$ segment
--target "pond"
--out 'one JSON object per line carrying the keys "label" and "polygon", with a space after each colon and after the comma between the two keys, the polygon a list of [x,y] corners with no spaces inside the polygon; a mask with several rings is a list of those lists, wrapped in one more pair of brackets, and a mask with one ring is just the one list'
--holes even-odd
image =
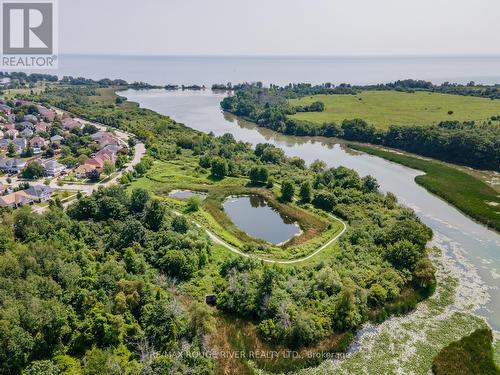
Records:
{"label": "pond", "polygon": [[276,245],[287,241],[297,235],[301,233],[300,227],[292,220],[268,205],[268,203],[261,197],[257,195],[231,197],[225,201],[223,206],[226,213],[236,226],[250,236],[261,239]]}
{"label": "pond", "polygon": [[192,191],[188,190],[174,190],[169,193],[169,197],[171,197],[181,199],[187,199],[193,196],[197,196],[202,200],[206,198],[206,194],[199,192]]}

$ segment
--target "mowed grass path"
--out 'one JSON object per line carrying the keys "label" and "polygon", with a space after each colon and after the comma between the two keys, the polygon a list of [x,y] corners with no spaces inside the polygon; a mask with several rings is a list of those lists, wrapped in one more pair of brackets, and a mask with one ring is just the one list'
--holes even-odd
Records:
{"label": "mowed grass path", "polygon": [[[364,91],[356,95],[318,95],[290,100],[291,105],[306,105],[319,100],[327,106],[325,112],[298,113],[290,117],[296,119],[321,124],[327,122],[334,122],[339,124],[346,119],[360,118],[375,126],[385,129],[390,125],[429,125],[438,123],[445,120],[464,120],[487,121],[493,116],[500,116],[500,100],[426,92],[420,92],[410,93],[394,91]],[[454,111],[450,116],[448,111]]]}
{"label": "mowed grass path", "polygon": [[437,161],[426,160],[419,158],[384,150],[374,147],[356,144],[350,144],[349,147],[373,155],[425,172],[427,174],[415,177],[415,181],[426,189],[447,201],[469,216],[490,227],[500,232],[500,195],[491,187],[479,179],[467,173]]}

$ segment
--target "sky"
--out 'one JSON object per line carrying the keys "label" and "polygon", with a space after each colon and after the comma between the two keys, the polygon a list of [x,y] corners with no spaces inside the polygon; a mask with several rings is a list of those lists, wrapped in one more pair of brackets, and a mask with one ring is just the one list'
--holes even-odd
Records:
{"label": "sky", "polygon": [[500,55],[500,1],[496,0],[58,0],[59,14],[59,53],[70,54],[190,55],[310,55],[314,56],[417,55]]}

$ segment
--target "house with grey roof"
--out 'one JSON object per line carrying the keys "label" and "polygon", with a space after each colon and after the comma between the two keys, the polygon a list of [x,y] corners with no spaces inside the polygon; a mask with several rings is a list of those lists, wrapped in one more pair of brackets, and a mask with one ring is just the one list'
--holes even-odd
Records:
{"label": "house with grey roof", "polygon": [[13,142],[16,148],[16,152],[20,153],[24,152],[27,146],[27,143],[26,138],[16,138],[11,142]]}
{"label": "house with grey roof", "polygon": [[26,128],[22,131],[21,131],[20,135],[25,138],[28,138],[33,136],[34,134],[33,130],[30,129],[30,128]]}
{"label": "house with grey roof", "polygon": [[30,114],[24,116],[23,121],[32,123],[33,124],[37,123],[38,121],[38,120],[37,116]]}
{"label": "house with grey roof", "polygon": [[33,186],[30,186],[28,189],[24,190],[25,193],[33,198],[34,201],[43,202],[45,202],[49,200],[54,190],[54,189],[48,186],[42,185],[37,185]]}
{"label": "house with grey roof", "polygon": [[49,139],[53,143],[59,143],[64,140],[64,137],[60,136],[62,135],[55,135]]}
{"label": "house with grey roof", "polygon": [[22,129],[27,129],[25,128],[32,129],[34,128],[34,124],[31,122],[27,121],[23,121],[18,124],[18,126]]}
{"label": "house with grey roof", "polygon": [[7,149],[8,146],[11,141],[10,139],[0,139],[0,149]]}
{"label": "house with grey roof", "polygon": [[0,170],[4,171],[6,173],[19,173],[26,165],[26,161],[22,159],[12,158],[13,159],[5,158],[0,158]]}
{"label": "house with grey roof", "polygon": [[50,160],[43,165],[44,169],[44,174],[48,176],[57,176],[64,172],[65,168],[65,166],[54,160]]}

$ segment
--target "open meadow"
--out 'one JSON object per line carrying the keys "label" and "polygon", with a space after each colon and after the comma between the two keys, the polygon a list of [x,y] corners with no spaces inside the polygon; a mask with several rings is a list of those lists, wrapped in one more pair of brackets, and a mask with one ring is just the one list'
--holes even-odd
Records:
{"label": "open meadow", "polygon": [[[364,91],[356,95],[322,95],[308,96],[298,99],[290,100],[290,104],[305,106],[317,101],[324,102],[326,109],[322,112],[303,112],[295,114],[291,118],[322,124],[326,122],[333,122],[340,124],[345,119],[361,118],[370,124],[385,130],[391,125],[429,125],[448,120],[489,122],[492,116],[500,116],[500,102],[484,98],[425,92],[416,92],[412,93],[395,91]],[[499,121],[493,121],[496,123],[500,125]]]}

